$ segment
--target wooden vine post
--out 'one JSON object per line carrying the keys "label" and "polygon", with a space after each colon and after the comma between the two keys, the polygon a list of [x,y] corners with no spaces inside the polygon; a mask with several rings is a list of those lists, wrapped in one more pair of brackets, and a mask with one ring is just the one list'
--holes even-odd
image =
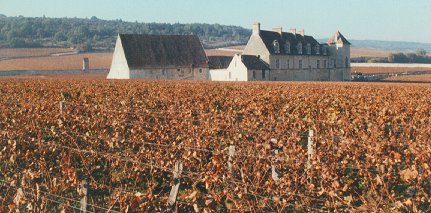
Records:
{"label": "wooden vine post", "polygon": [[42,212],[43,209],[41,207],[43,198],[42,196],[43,194],[41,192],[41,188],[37,182],[36,185],[36,197],[35,208],[35,212]]}
{"label": "wooden vine post", "polygon": [[[278,174],[276,170],[276,166],[278,159],[279,150],[277,149],[273,149],[272,151],[274,156],[272,161],[271,162],[271,177],[278,186],[279,180]],[[277,142],[277,140],[273,138],[271,141],[272,144],[276,144]]]}
{"label": "wooden vine post", "polygon": [[[310,174],[310,170],[312,166],[313,156],[314,155],[313,144],[314,130],[310,129],[309,130],[308,138],[307,151],[308,155],[307,166],[307,170]],[[310,184],[313,177],[309,176]]]}
{"label": "wooden vine post", "polygon": [[229,173],[232,174],[232,165],[233,159],[235,155],[235,147],[234,145],[230,145],[229,148],[228,166]]}
{"label": "wooden vine post", "polygon": [[88,185],[87,178],[85,178],[81,181],[80,185],[80,189],[78,191],[81,197],[80,202],[80,212],[87,212],[87,208],[88,194]]}
{"label": "wooden vine post", "polygon": [[60,114],[62,117],[63,113],[64,105],[64,101],[60,101],[59,104],[60,110]]}
{"label": "wooden vine post", "polygon": [[183,164],[182,163],[177,161],[175,164],[173,173],[174,177],[174,185],[172,186],[168,200],[168,212],[173,212],[174,210],[175,205],[178,192],[179,192],[180,180],[180,176],[182,172],[183,168]]}
{"label": "wooden vine post", "polygon": [[274,159],[271,166],[272,170],[272,178],[277,185],[278,185],[279,181],[278,173],[276,171],[276,162],[279,160],[277,160],[279,152],[278,148],[273,150],[274,158]]}

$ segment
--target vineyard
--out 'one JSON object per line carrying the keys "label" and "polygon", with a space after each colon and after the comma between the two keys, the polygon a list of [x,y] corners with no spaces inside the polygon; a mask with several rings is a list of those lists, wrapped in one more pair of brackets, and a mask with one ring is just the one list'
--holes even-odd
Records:
{"label": "vineyard", "polygon": [[48,56],[38,57],[20,58],[0,61],[0,71],[17,70],[78,70],[82,69],[82,62],[83,58],[89,58],[90,62],[90,69],[109,69],[112,58],[112,53],[83,53],[81,54],[77,54],[61,56]]}
{"label": "vineyard", "polygon": [[385,81],[396,82],[416,82],[427,83],[431,83],[431,74],[425,74],[423,75],[415,75],[399,76],[395,76],[385,79]]}
{"label": "vineyard", "polygon": [[394,74],[408,72],[416,72],[421,71],[419,72],[427,71],[431,71],[431,68],[417,67],[419,68],[409,67],[352,67],[352,73],[374,74]]}
{"label": "vineyard", "polygon": [[73,52],[73,50],[68,48],[1,48],[0,51],[0,59],[20,58],[31,57],[37,57],[50,56],[54,54],[74,53]]}
{"label": "vineyard", "polygon": [[0,211],[65,212],[79,212],[84,197],[87,212],[158,212],[167,210],[185,212],[223,212],[234,211],[269,212],[309,211],[429,212],[431,201],[431,107],[431,86],[411,84],[307,83],[227,83],[205,82],[77,80],[64,79],[50,80],[0,79],[0,202]]}

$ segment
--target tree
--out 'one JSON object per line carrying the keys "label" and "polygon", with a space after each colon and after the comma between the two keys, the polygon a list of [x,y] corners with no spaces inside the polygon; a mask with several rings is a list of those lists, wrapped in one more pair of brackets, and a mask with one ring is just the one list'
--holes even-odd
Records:
{"label": "tree", "polygon": [[27,44],[43,44],[46,46],[59,46],[68,47],[86,46],[87,40],[92,40],[92,46],[99,49],[109,49],[114,46],[117,33],[128,33],[151,34],[159,35],[164,34],[187,35],[197,35],[202,41],[204,46],[220,47],[225,45],[234,44],[246,44],[251,33],[251,30],[235,26],[227,26],[216,24],[186,24],[150,23],[128,22],[120,20],[112,21],[102,20],[94,16],[89,19],[69,18],[37,18],[15,17],[0,16],[0,45],[5,46],[9,46],[11,40],[16,39],[12,42],[14,46],[21,46],[23,41]]}
{"label": "tree", "polygon": [[405,54],[401,53],[391,53],[388,58],[388,61],[391,63],[408,63],[409,61],[408,57]]}
{"label": "tree", "polygon": [[419,48],[416,50],[416,54],[420,56],[426,56],[427,54],[426,50],[421,48]]}
{"label": "tree", "polygon": [[67,39],[67,38],[66,34],[62,31],[57,31],[59,32],[55,33],[54,38],[56,41],[66,41]]}

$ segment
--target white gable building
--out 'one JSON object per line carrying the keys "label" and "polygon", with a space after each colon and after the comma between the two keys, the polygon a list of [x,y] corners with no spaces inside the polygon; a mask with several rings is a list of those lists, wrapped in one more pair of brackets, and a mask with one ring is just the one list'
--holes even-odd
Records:
{"label": "white gable building", "polygon": [[209,76],[208,60],[198,36],[184,35],[148,35],[126,34],[119,34],[117,39],[110,71],[107,78],[110,79],[165,79],[188,80],[207,80]]}

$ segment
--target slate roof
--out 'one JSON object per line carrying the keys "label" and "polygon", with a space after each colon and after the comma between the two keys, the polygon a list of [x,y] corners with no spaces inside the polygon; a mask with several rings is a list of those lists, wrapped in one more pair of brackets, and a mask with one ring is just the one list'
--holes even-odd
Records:
{"label": "slate roof", "polygon": [[351,45],[351,43],[338,31],[326,42],[329,44],[334,44],[339,43]]}
{"label": "slate roof", "polygon": [[[311,55],[316,55],[315,47],[318,43],[320,47],[324,46],[317,42],[314,37],[306,35],[302,36],[301,34],[296,34],[285,32],[284,31],[281,35],[277,32],[261,30],[260,35],[267,48],[271,54],[290,55],[294,55],[298,54],[297,46],[300,41],[302,44],[302,55],[306,55],[306,45],[309,43],[311,46]],[[278,42],[280,47],[280,53],[275,53],[273,44],[274,40]],[[290,53],[286,53],[285,46],[286,42],[290,42]]]}
{"label": "slate roof", "polygon": [[207,58],[202,45],[198,37],[191,35],[154,35],[132,34],[119,34],[128,64],[131,69],[138,69],[152,67],[182,67],[187,66],[202,67],[206,67],[208,59]]}
{"label": "slate roof", "polygon": [[228,68],[228,67],[232,60],[233,56],[208,56],[208,64],[210,69],[224,69]]}
{"label": "slate roof", "polygon": [[242,61],[245,66],[250,70],[269,70],[269,65],[257,56],[251,55],[242,55],[241,58]]}

